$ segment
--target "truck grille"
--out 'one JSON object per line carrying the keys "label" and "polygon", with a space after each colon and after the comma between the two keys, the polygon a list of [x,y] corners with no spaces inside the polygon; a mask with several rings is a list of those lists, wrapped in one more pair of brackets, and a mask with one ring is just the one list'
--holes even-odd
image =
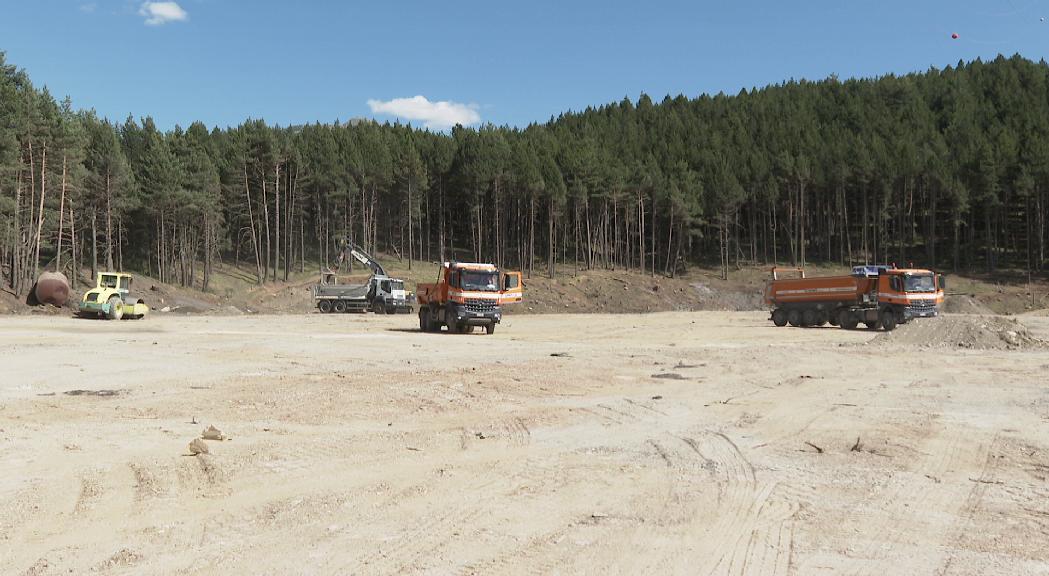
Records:
{"label": "truck grille", "polygon": [[481,299],[467,299],[465,302],[465,308],[469,311],[474,313],[483,314],[494,311],[497,307],[497,300]]}
{"label": "truck grille", "polygon": [[909,303],[909,308],[916,312],[922,312],[936,310],[936,303],[934,299],[923,299],[921,300],[911,300]]}

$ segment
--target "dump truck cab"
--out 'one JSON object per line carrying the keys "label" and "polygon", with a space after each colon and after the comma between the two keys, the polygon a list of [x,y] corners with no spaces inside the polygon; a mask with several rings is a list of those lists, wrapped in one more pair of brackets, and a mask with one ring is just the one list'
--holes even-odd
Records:
{"label": "dump truck cab", "polygon": [[369,283],[368,301],[371,302],[373,312],[378,313],[393,314],[401,312],[411,313],[412,309],[411,296],[405,288],[403,280],[384,276],[373,275]]}
{"label": "dump truck cab", "polygon": [[882,308],[891,308],[897,315],[899,320],[905,322],[913,318],[933,317],[938,315],[939,307],[944,299],[944,277],[929,270],[919,269],[903,269],[887,268],[878,273],[877,286],[877,301]]}
{"label": "dump truck cab", "polygon": [[84,294],[79,306],[79,315],[84,316],[94,316],[111,319],[139,319],[148,314],[149,308],[142,299],[131,295],[133,278],[131,274],[112,272],[100,272],[97,277],[95,287]]}

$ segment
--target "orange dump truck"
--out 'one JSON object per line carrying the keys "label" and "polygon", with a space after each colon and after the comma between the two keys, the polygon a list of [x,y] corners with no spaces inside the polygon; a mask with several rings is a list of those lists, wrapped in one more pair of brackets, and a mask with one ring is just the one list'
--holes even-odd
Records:
{"label": "orange dump truck", "polygon": [[847,329],[854,329],[861,321],[870,329],[881,328],[889,332],[910,319],[936,316],[943,301],[945,284],[943,276],[925,269],[899,269],[892,266],[855,266],[851,275],[806,278],[802,269],[786,269],[797,273],[798,277],[780,278],[783,269],[773,268],[771,279],[766,283],[765,300],[772,308],[771,319],[776,326],[817,326],[829,323]]}
{"label": "orange dump truck", "polygon": [[501,272],[494,264],[447,262],[440,268],[437,282],[417,284],[416,297],[419,308],[420,331],[435,332],[445,325],[450,333],[470,333],[476,325],[484,327],[487,334],[494,334],[495,327],[501,320],[503,304],[520,302],[524,298],[521,272]]}

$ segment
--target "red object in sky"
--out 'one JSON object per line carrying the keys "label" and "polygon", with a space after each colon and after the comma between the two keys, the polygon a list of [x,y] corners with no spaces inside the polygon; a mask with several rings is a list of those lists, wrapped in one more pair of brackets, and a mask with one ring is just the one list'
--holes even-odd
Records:
{"label": "red object in sky", "polygon": [[959,38],[959,34],[955,33],[952,33],[951,36],[951,38],[956,40],[957,39]]}

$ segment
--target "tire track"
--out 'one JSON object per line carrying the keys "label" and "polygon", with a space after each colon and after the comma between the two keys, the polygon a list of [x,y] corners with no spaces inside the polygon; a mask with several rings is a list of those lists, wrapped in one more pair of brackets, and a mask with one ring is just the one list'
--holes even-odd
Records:
{"label": "tire track", "polygon": [[[936,518],[957,518],[964,505],[967,493],[973,491],[969,485],[968,472],[973,461],[982,462],[985,466],[990,443],[982,441],[977,432],[967,433],[941,425],[939,433],[930,435],[922,447],[921,456],[907,470],[896,474],[889,489],[862,507],[873,512],[861,521],[864,546],[852,559],[854,566],[846,573],[853,576],[890,574],[908,554],[908,549],[917,546],[924,548],[935,546],[942,547],[950,537],[953,524],[937,525]],[[915,526],[921,526],[921,543],[915,541]]]}
{"label": "tire track", "polygon": [[963,543],[964,537],[969,531],[974,522],[976,514],[982,503],[991,484],[994,480],[997,461],[995,456],[1001,444],[1000,433],[995,435],[990,444],[978,475],[971,479],[973,483],[960,509],[958,518],[955,522],[945,542],[950,550],[937,571],[937,576],[946,576],[951,573],[956,559],[957,548]]}
{"label": "tire track", "polygon": [[[559,471],[555,468],[538,468],[525,461],[516,461],[510,464],[512,471],[508,476],[482,476],[468,481],[465,485],[454,487],[457,498],[442,501],[441,507],[419,518],[412,528],[398,530],[386,546],[377,546],[375,550],[352,560],[355,567],[350,573],[391,574],[409,572],[418,568],[424,559],[439,557],[438,552],[449,545],[456,536],[468,537],[478,520],[500,502],[504,501],[523,488],[549,485],[558,478]],[[346,565],[333,566],[329,563],[321,568],[317,573],[336,574],[347,574]],[[381,513],[396,515],[401,502],[389,501],[389,508]],[[362,525],[370,524],[365,520]]]}
{"label": "tire track", "polygon": [[646,517],[644,525],[650,533],[644,536],[649,562],[638,567],[637,573],[665,573],[785,575],[789,573],[795,528],[795,517],[800,508],[790,491],[779,485],[759,483],[754,467],[733,440],[721,432],[705,432],[692,437],[673,438],[674,442],[654,440],[648,441],[668,468],[665,497],[654,507],[656,518]]}

